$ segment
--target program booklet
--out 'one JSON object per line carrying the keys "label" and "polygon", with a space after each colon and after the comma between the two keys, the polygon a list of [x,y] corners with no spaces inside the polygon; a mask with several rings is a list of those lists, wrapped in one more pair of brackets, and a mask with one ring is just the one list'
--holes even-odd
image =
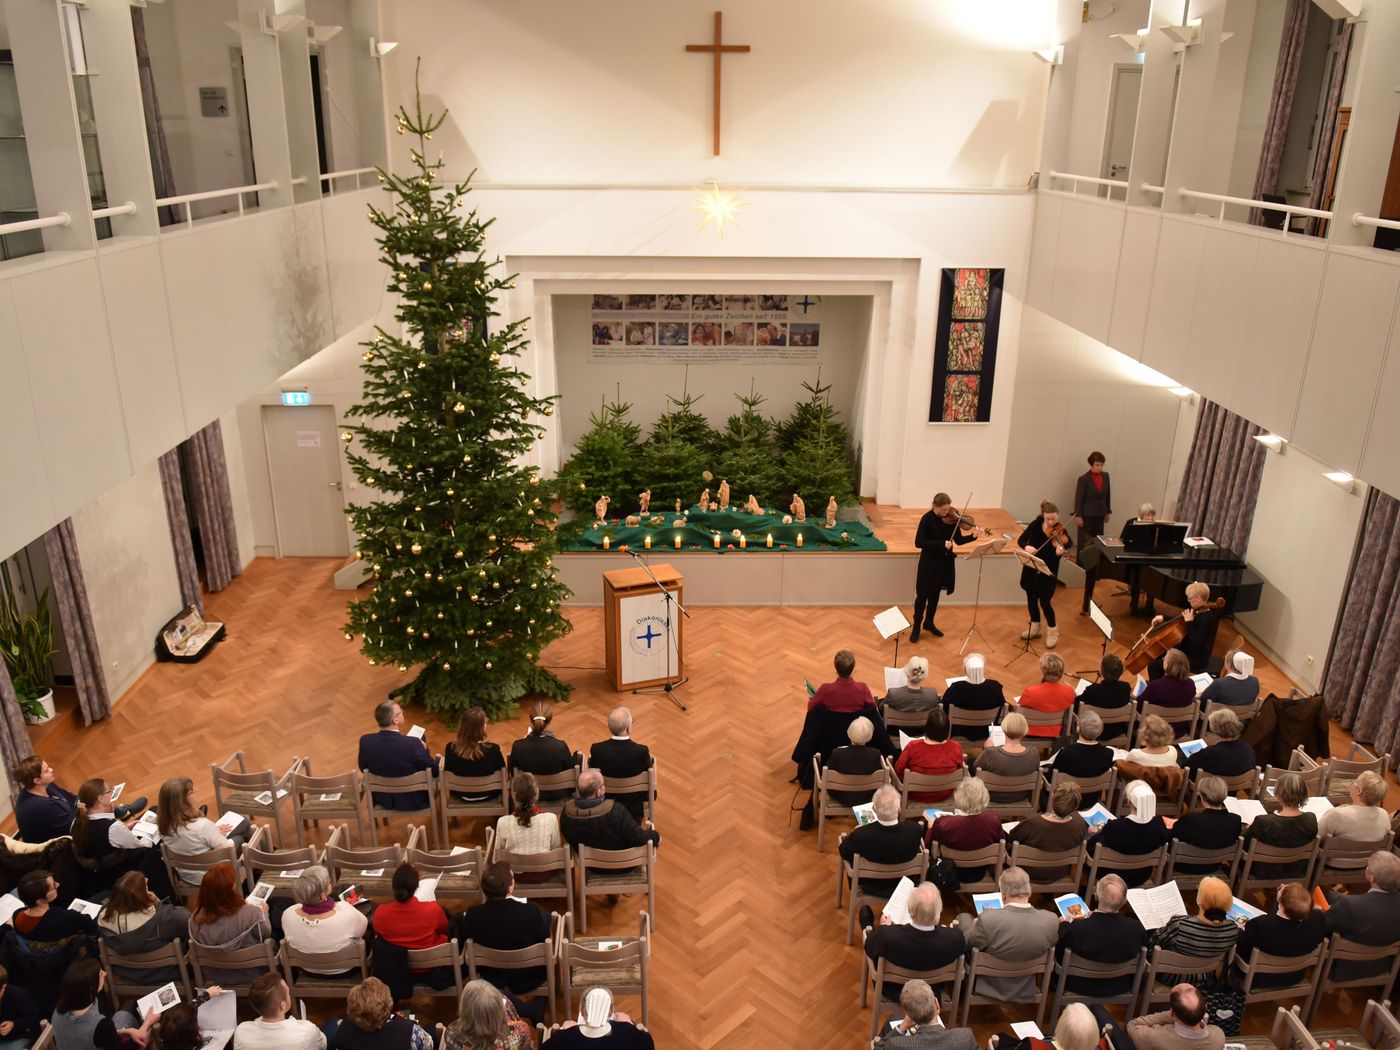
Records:
{"label": "program booklet", "polygon": [[1248,920],[1264,915],[1263,911],[1236,897],[1226,915],[1227,920],[1234,922],[1242,927]]}
{"label": "program booklet", "polygon": [[181,996],[175,984],[172,982],[158,988],[137,1001],[137,1014],[143,1017],[150,1012],[159,1014],[180,1002]]}
{"label": "program booklet", "polygon": [[1197,752],[1205,748],[1206,744],[1204,739],[1198,739],[1183,741],[1177,744],[1177,746],[1184,756],[1188,758]]}
{"label": "program booklet", "polygon": [[1054,902],[1061,916],[1071,920],[1086,918],[1090,913],[1089,908],[1083,898],[1078,893],[1068,893],[1055,898]]}
{"label": "program booklet", "polygon": [[1255,799],[1239,799],[1231,796],[1224,799],[1224,805],[1226,810],[1240,817],[1243,823],[1247,825],[1253,822],[1257,818],[1265,815],[1266,810],[1262,802]]}
{"label": "program booklet", "polygon": [[1084,811],[1080,811],[1080,815],[1085,821],[1091,831],[1097,830],[1113,819],[1113,814],[1100,802],[1089,809]]}
{"label": "program booklet", "polygon": [[873,807],[873,803],[866,803],[852,807],[853,813],[858,826],[864,826],[875,822],[877,818],[874,813]]}
{"label": "program booklet", "polygon": [[975,909],[978,916],[987,910],[997,910],[1003,908],[1003,902],[999,892],[972,894]]}

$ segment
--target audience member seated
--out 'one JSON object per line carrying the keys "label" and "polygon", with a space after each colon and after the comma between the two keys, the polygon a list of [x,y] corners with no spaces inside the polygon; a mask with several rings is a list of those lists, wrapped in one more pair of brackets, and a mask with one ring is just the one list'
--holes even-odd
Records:
{"label": "audience member seated", "polygon": [[106,982],[106,976],[95,957],[76,959],[64,973],[59,983],[56,1005],[51,1020],[56,1050],[124,1050],[128,1047],[143,1047],[146,1043],[149,1031],[159,1015],[151,1010],[143,1021],[128,1011],[117,1011],[110,1020],[102,1014],[99,1001]]}
{"label": "audience member seated", "polygon": [[[1135,856],[1153,852],[1168,841],[1168,833],[1164,821],[1156,813],[1156,796],[1148,784],[1140,780],[1129,783],[1124,792],[1129,811],[1126,816],[1111,819],[1089,838],[1085,848],[1092,854],[1101,845],[1120,853]],[[1139,886],[1151,876],[1152,871],[1144,869],[1128,869],[1120,873],[1129,887]]]}
{"label": "audience member seated", "polygon": [[[511,780],[512,812],[497,819],[494,849],[522,855],[546,853],[559,848],[562,843],[558,815],[539,806],[539,792],[535,776],[527,772],[517,772]],[[545,882],[551,877],[549,872],[523,872],[516,876],[520,883]]]}
{"label": "audience member seated", "polygon": [[10,921],[14,930],[32,942],[58,942],[75,935],[99,936],[101,930],[92,918],[77,911],[52,906],[58,895],[59,885],[50,872],[43,869],[35,869],[21,876],[14,893],[25,906],[14,913]]}
{"label": "audience member seated", "polygon": [[[425,738],[414,738],[401,735],[404,718],[401,706],[390,699],[376,705],[374,716],[379,731],[360,736],[357,761],[358,768],[367,773],[386,778],[404,777],[423,770],[430,770],[437,777],[437,765],[427,746]],[[399,794],[373,793],[372,805],[387,809],[405,811],[422,810],[429,806],[428,792],[411,792]]]}
{"label": "audience member seated", "polygon": [[[211,1038],[200,1030],[197,1004],[188,1002],[179,1002],[161,1012],[149,1031],[148,1047],[152,1050],[203,1050]],[[221,994],[222,990],[214,985],[205,991],[212,995]]]}
{"label": "audience member seated", "polygon": [[1211,714],[1207,721],[1207,730],[1217,741],[1197,751],[1183,762],[1189,774],[1212,774],[1225,778],[1236,777],[1256,769],[1256,756],[1252,746],[1240,738],[1243,728],[1239,718],[1233,711],[1218,709]]}
{"label": "audience member seated", "polygon": [[[977,949],[998,959],[1013,962],[1023,962],[1040,956],[1056,943],[1060,924],[1055,913],[1036,909],[1030,904],[1031,886],[1028,874],[1019,867],[1012,866],[1004,869],[998,881],[1003,907],[999,909],[990,909],[975,918],[966,913],[959,915],[956,923],[966,937],[969,948]],[[1033,978],[989,978],[979,976],[975,992],[1007,1002],[1035,1002],[1037,995]]]}
{"label": "audience member seated", "polygon": [[[896,924],[887,916],[881,915],[879,925],[868,931],[863,950],[874,966],[883,958],[892,965],[911,970],[934,970],[955,962],[965,952],[966,944],[963,933],[958,927],[938,925],[943,906],[940,891],[931,882],[921,882],[911,893],[907,902],[910,920],[909,924]],[[893,998],[897,986],[886,983],[884,994]]]}
{"label": "audience member seated", "polygon": [[[1377,851],[1370,856],[1365,873],[1370,888],[1364,894],[1336,895],[1324,915],[1327,934],[1338,934],[1345,938],[1369,946],[1400,945],[1400,858],[1390,851]],[[1388,959],[1374,962],[1354,961],[1337,962],[1332,975],[1341,981],[1384,973],[1389,967]]]}
{"label": "audience member seated", "polygon": [[903,713],[922,713],[939,704],[940,698],[935,688],[925,686],[929,670],[927,658],[913,655],[903,669],[907,684],[889,689],[879,706],[882,717],[887,709]]}
{"label": "audience member seated", "polygon": [[[989,794],[984,783],[977,778],[969,777],[959,783],[952,799],[956,812],[938,817],[930,826],[926,838],[929,848],[936,842],[955,850],[977,850],[1001,841],[1005,836],[1001,821],[996,812],[987,808],[990,802]],[[987,870],[983,867],[966,868],[959,866],[956,870],[961,881],[969,882],[981,879]]]}
{"label": "audience member seated", "polygon": [[843,648],[837,652],[834,658],[834,666],[837,676],[835,680],[818,687],[808,701],[808,710],[819,707],[840,713],[856,713],[873,704],[873,697],[867,685],[852,678],[856,663],[854,653]]}
{"label": "audience member seated", "polygon": [[[1226,916],[1233,903],[1233,895],[1229,884],[1219,878],[1208,876],[1198,884],[1196,896],[1198,915],[1173,916],[1164,927],[1157,931],[1153,939],[1154,945],[1170,951],[1197,958],[1207,958],[1228,953],[1235,944],[1241,928]],[[1203,973],[1174,979],[1191,981],[1198,984],[1209,979],[1210,975]]]}
{"label": "audience member seated", "polygon": [[[1238,984],[1255,950],[1283,957],[1304,955],[1314,950],[1327,937],[1326,912],[1314,908],[1312,896],[1303,884],[1291,882],[1278,887],[1276,913],[1257,916],[1247,921],[1240,930],[1235,946],[1235,979]],[[1279,974],[1262,972],[1254,977],[1253,986],[1262,988],[1286,986],[1304,980],[1306,969]]]}
{"label": "audience member seated", "polygon": [[169,895],[168,877],[158,850],[138,840],[129,825],[138,818],[132,816],[125,821],[117,820],[110,790],[100,777],[83,782],[79,789],[76,815],[71,830],[75,853],[91,865],[84,873],[84,893],[91,896],[110,891],[124,873],[139,869],[161,888],[163,895]]}
{"label": "audience member seated", "polygon": [[[1190,983],[1181,983],[1172,988],[1169,1009],[1129,1020],[1127,1034],[1136,1050],[1223,1050],[1226,1038],[1222,1029],[1208,1023],[1207,1006],[1204,996]],[[1096,1010],[1096,1019],[1102,1020]]]}
{"label": "audience member seated", "polygon": [[[984,772],[1007,777],[1016,777],[1039,771],[1040,765],[1039,753],[1035,749],[1027,748],[1022,742],[1029,731],[1025,716],[1014,710],[1003,719],[1002,726],[1006,740],[1005,745],[985,747],[973,764],[974,770],[979,773]],[[992,803],[1007,804],[1027,801],[1027,794],[1016,792],[1001,792],[990,795]]]}
{"label": "audience member seated", "polygon": [[[873,805],[876,820],[840,837],[839,853],[844,862],[851,863],[857,855],[869,862],[890,865],[906,863],[918,855],[923,841],[923,826],[917,821],[901,821],[900,791],[890,785],[884,785],[875,792]],[[874,895],[888,896],[898,884],[898,880],[868,879],[862,882],[863,889]],[[862,921],[862,925],[870,925],[870,921]]]}
{"label": "audience member seated", "polygon": [[1088,706],[1103,709],[1118,709],[1128,706],[1132,700],[1132,683],[1121,680],[1124,670],[1123,660],[1117,654],[1105,653],[1100,662],[1100,680],[1089,685],[1077,699],[1077,707]]}
{"label": "audience member seated", "polygon": [[396,868],[392,877],[392,901],[381,903],[373,911],[372,924],[375,935],[390,944],[409,950],[419,950],[433,947],[448,942],[448,917],[442,906],[435,901],[421,901],[415,896],[421,879],[414,865],[404,862]]}
{"label": "audience member seated", "polygon": [[248,996],[248,1003],[258,1016],[253,1020],[241,1022],[234,1031],[233,1050],[326,1050],[326,1036],[316,1025],[307,1020],[288,1016],[292,1008],[292,998],[285,980],[277,973],[270,972],[262,975],[252,984]]}
{"label": "audience member seated", "polygon": [[[630,736],[633,724],[633,715],[627,707],[617,707],[608,714],[610,739],[593,744],[589,756],[589,766],[597,769],[608,779],[630,778],[646,773],[652,766],[652,757],[648,747],[632,740]],[[613,800],[627,809],[638,823],[645,817],[646,792],[633,792],[613,795]]]}
{"label": "audience member seated", "polygon": [[[922,738],[913,740],[903,749],[894,765],[894,773],[902,780],[906,771],[927,775],[943,775],[965,770],[965,758],[961,745],[950,739],[948,715],[940,708],[934,708],[928,713]],[[910,792],[909,799],[919,802],[937,802],[946,800],[953,792],[949,790]]]}
{"label": "audience member seated", "polygon": [[[874,748],[869,745],[873,732],[873,724],[870,719],[862,716],[854,719],[846,729],[850,745],[836,748],[826,760],[825,767],[828,771],[847,775],[864,776],[878,772],[883,766],[883,756]],[[833,801],[852,806],[868,803],[873,796],[873,792],[832,791],[828,794]]]}
{"label": "audience member seated", "polygon": [[380,980],[371,976],[350,990],[346,999],[346,1016],[326,1024],[327,1050],[433,1050],[433,1037],[412,1019],[394,1012],[394,998],[388,986]]}
{"label": "audience member seated", "polygon": [[[1073,688],[1062,681],[1065,668],[1063,658],[1055,653],[1043,653],[1040,658],[1041,682],[1024,690],[1018,702],[1020,708],[1049,713],[1068,711],[1076,700]],[[1032,726],[1028,735],[1040,738],[1054,738],[1061,735],[1060,729],[1054,726]]]}
{"label": "audience member seated", "polygon": [[[298,904],[282,913],[281,924],[285,943],[298,951],[310,953],[335,952],[349,947],[364,938],[369,921],[358,908],[332,895],[332,885],[328,870],[319,864],[304,869],[293,885],[293,897]],[[343,968],[326,969],[307,966],[308,972],[316,974],[338,974]]]}
{"label": "audience member seated", "polygon": [[[1197,674],[1211,670],[1213,648],[1220,621],[1218,611],[1208,607],[1210,599],[1209,585],[1199,581],[1195,581],[1186,586],[1185,593],[1189,606],[1181,611],[1179,618],[1184,627],[1185,634],[1178,643],[1178,649],[1187,659],[1190,673]],[[1161,656],[1150,663],[1148,669],[1148,681],[1161,677],[1165,670],[1165,660]],[[1155,616],[1150,625],[1154,627],[1162,622],[1163,616]]]}
{"label": "audience member seated", "polygon": [[[1191,678],[1191,665],[1185,653],[1178,649],[1170,649],[1163,657],[1163,675],[1150,680],[1139,696],[1139,710],[1149,703],[1163,708],[1184,709],[1194,708],[1197,704],[1196,687]],[[1184,733],[1189,727],[1189,721],[1172,724],[1173,733]]]}
{"label": "audience member seated", "polygon": [[[464,952],[467,939],[482,947],[497,950],[518,950],[549,941],[550,923],[547,915],[538,905],[513,897],[514,881],[510,866],[502,861],[485,865],[481,877],[481,889],[486,901],[468,908],[461,917],[459,940]],[[545,967],[522,970],[499,970],[482,966],[481,976],[503,990],[516,994],[527,994],[545,981],[548,976]]]}
{"label": "audience member seated", "polygon": [[[54,770],[38,755],[28,757],[17,764],[12,771],[13,782],[19,792],[13,804],[19,835],[25,842],[38,843],[68,835],[76,815],[77,796],[56,784]],[[115,807],[118,819],[124,819],[145,809],[147,800],[143,796],[126,805]]]}
{"label": "audience member seated", "polygon": [[533,1050],[532,1028],[519,1016],[511,1001],[487,981],[479,979],[467,983],[460,998],[458,1016],[444,1031],[443,1050]]}
{"label": "audience member seated", "polygon": [[1254,657],[1240,650],[1235,650],[1226,656],[1223,665],[1227,673],[1211,682],[1200,696],[1202,704],[1213,702],[1234,706],[1247,707],[1253,704],[1260,694],[1260,682],[1254,675]]}
{"label": "audience member seated", "polygon": [[[451,775],[463,777],[489,777],[505,768],[505,758],[499,746],[486,739],[487,715],[482,707],[474,706],[463,715],[456,738],[446,745],[443,762],[443,769]],[[456,800],[462,802],[482,802],[499,800],[500,792],[491,791],[456,795]]]}
{"label": "audience member seated", "polygon": [[[581,1005],[579,1021],[568,1020],[543,1044],[555,1050],[654,1050],[654,1039],[644,1027],[633,1023],[626,1013],[612,1011],[612,994],[607,989],[596,987],[586,991]],[[514,1050],[507,1045],[506,1050]]]}
{"label": "audience member seated", "polygon": [[[201,947],[217,950],[234,950],[253,946],[273,936],[266,903],[246,900],[238,888],[236,875],[232,864],[222,863],[210,868],[200,886],[196,905],[189,923],[189,939]],[[211,982],[227,984],[241,983],[247,979],[248,970],[204,967],[204,974]]]}
{"label": "audience member seated", "polygon": [[[1244,835],[1246,849],[1254,840],[1279,849],[1292,849],[1312,843],[1319,836],[1317,815],[1301,810],[1310,798],[1306,783],[1297,773],[1286,773],[1279,777],[1276,788],[1276,796],[1280,804],[1279,812],[1256,817],[1248,826]],[[1302,877],[1307,874],[1308,862],[1300,861],[1292,864],[1255,864],[1251,870],[1253,877],[1276,877],[1282,879]]]}
{"label": "audience member seated", "polygon": [[[245,844],[251,834],[251,824],[245,819],[236,826],[217,825],[194,805],[194,788],[192,780],[185,776],[166,780],[160,789],[157,816],[157,827],[162,844],[176,853],[191,857],[232,845],[239,846]],[[185,882],[198,883],[205,877],[202,871],[190,869],[176,869]]]}
{"label": "audience member seated", "polygon": [[[943,709],[951,713],[955,709],[966,712],[980,712],[1000,709],[1005,703],[1003,687],[999,681],[985,677],[985,659],[982,654],[972,652],[963,660],[964,680],[955,682],[948,686],[942,698]],[[986,727],[971,727],[959,726],[956,733],[960,738],[970,740],[985,740],[988,734]]]}
{"label": "audience member seated", "polygon": [[25,1050],[40,1034],[41,1013],[30,994],[23,988],[9,983],[8,971],[0,965],[0,1050]]}
{"label": "audience member seated", "polygon": [[[157,950],[177,939],[185,942],[189,935],[191,914],[185,907],[159,899],[149,888],[145,875],[137,870],[121,876],[99,913],[98,922],[109,950],[118,955],[135,955]],[[179,967],[173,966],[166,971],[125,969],[115,966],[116,975],[125,979],[155,984],[180,979]]]}
{"label": "audience member seated", "polygon": [[1360,773],[1351,784],[1349,803],[1334,808],[1326,812],[1318,819],[1319,836],[1336,835],[1359,841],[1370,842],[1382,839],[1390,832],[1390,816],[1383,808],[1388,788],[1383,778],[1373,771],[1367,770]]}
{"label": "audience member seated", "polygon": [[[1075,959],[1104,964],[1118,964],[1135,960],[1148,941],[1147,932],[1136,917],[1122,914],[1127,888],[1121,876],[1110,874],[1099,879],[1095,888],[1095,910],[1087,916],[1074,918],[1060,924],[1056,950],[1057,963],[1062,961],[1066,951],[1072,952]],[[1133,978],[1092,978],[1073,976],[1067,979],[1066,990],[1074,994],[1111,996],[1125,994],[1133,988]]]}
{"label": "audience member seated", "polygon": [[1175,736],[1172,726],[1159,716],[1151,715],[1143,721],[1140,733],[1140,745],[1128,752],[1128,760],[1146,766],[1174,766],[1179,764],[1179,752],[1173,743]]}
{"label": "audience member seated", "polygon": [[[1102,718],[1093,711],[1081,711],[1078,717],[1077,735],[1074,741],[1061,748],[1053,757],[1050,768],[1052,780],[1055,773],[1078,779],[1089,780],[1104,776],[1114,764],[1114,753],[1112,748],[1098,742],[1104,728]],[[1099,792],[1089,792],[1083,795],[1083,802],[1086,807],[1092,807],[1099,799]]]}
{"label": "audience member seated", "polygon": [[[1179,817],[1170,830],[1170,838],[1202,850],[1228,849],[1240,838],[1243,820],[1223,807],[1228,792],[1225,782],[1217,776],[1205,775],[1197,781],[1197,791],[1200,807]],[[1178,864],[1174,870],[1186,874],[1207,874],[1215,871],[1217,866]]]}
{"label": "audience member seated", "polygon": [[947,1028],[940,1022],[938,997],[928,983],[918,978],[905,983],[899,991],[899,1002],[904,1016],[872,1044],[872,1050],[977,1050],[977,1041],[969,1028]]}
{"label": "audience member seated", "polygon": [[579,774],[577,796],[566,803],[560,818],[560,829],[565,839],[575,847],[586,846],[596,849],[618,851],[652,843],[659,848],[660,837],[649,820],[638,823],[625,808],[606,796],[604,778],[598,770],[589,768]]}
{"label": "audience member seated", "polygon": [[[1047,852],[1062,852],[1080,846],[1085,840],[1088,825],[1078,811],[1081,804],[1081,793],[1078,785],[1072,781],[1062,781],[1051,792],[1049,811],[1021,820],[1007,836],[1007,851],[1016,843]],[[1037,881],[1047,881],[1065,877],[1070,873],[1068,868],[1053,869],[1031,868],[1028,874]]]}
{"label": "audience member seated", "polygon": [[[526,736],[514,742],[510,753],[509,768],[512,774],[523,771],[539,776],[549,776],[565,772],[578,763],[579,757],[549,728],[553,717],[552,705],[546,701],[538,701],[532,705],[530,712],[530,725]],[[550,791],[541,797],[551,801],[569,797],[568,791]]]}

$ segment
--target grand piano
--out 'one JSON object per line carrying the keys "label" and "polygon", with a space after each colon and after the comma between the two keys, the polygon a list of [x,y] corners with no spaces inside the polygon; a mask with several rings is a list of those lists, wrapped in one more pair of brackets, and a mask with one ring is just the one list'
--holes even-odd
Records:
{"label": "grand piano", "polygon": [[1248,567],[1243,557],[1229,549],[1215,546],[1189,547],[1180,542],[1180,534],[1164,529],[1159,533],[1132,540],[1094,537],[1094,549],[1099,556],[1098,578],[1127,582],[1133,591],[1133,606],[1137,605],[1138,593],[1177,608],[1185,608],[1188,604],[1184,590],[1190,582],[1199,581],[1209,586],[1212,598],[1224,597],[1226,615],[1259,609],[1264,581]]}

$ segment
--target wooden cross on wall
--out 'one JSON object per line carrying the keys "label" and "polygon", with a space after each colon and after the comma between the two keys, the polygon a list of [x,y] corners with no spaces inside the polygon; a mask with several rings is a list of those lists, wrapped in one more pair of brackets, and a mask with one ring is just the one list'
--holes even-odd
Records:
{"label": "wooden cross on wall", "polygon": [[697,44],[686,45],[686,51],[690,53],[711,53],[713,57],[714,76],[713,85],[714,90],[713,109],[713,156],[720,155],[721,104],[721,63],[723,55],[727,53],[748,53],[751,49],[749,45],[727,45],[722,43],[722,12],[716,11],[714,15],[714,39],[712,44],[701,45]]}

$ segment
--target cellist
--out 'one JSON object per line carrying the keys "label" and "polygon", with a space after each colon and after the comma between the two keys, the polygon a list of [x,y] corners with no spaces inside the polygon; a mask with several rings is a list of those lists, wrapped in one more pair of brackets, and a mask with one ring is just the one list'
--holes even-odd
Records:
{"label": "cellist", "polygon": [[[1217,610],[1206,607],[1210,601],[1210,591],[1208,585],[1199,581],[1195,581],[1187,585],[1185,592],[1189,605],[1179,616],[1185,625],[1185,637],[1175,646],[1187,656],[1193,675],[1208,671],[1219,622]],[[1148,666],[1148,679],[1160,678],[1163,673],[1163,657],[1157,657]],[[1157,614],[1150,623],[1154,628],[1163,621],[1164,617]]]}
{"label": "cellist", "polygon": [[1030,624],[1019,636],[1024,640],[1040,636],[1042,611],[1046,628],[1045,645],[1050,650],[1057,645],[1059,635],[1056,618],[1052,603],[1057,583],[1060,560],[1069,546],[1069,537],[1059,519],[1057,504],[1047,499],[1040,503],[1041,514],[1027,525],[1017,541],[1022,550],[1041,558],[1052,573],[1047,576],[1027,566],[1022,569],[1020,585],[1027,595]]}

